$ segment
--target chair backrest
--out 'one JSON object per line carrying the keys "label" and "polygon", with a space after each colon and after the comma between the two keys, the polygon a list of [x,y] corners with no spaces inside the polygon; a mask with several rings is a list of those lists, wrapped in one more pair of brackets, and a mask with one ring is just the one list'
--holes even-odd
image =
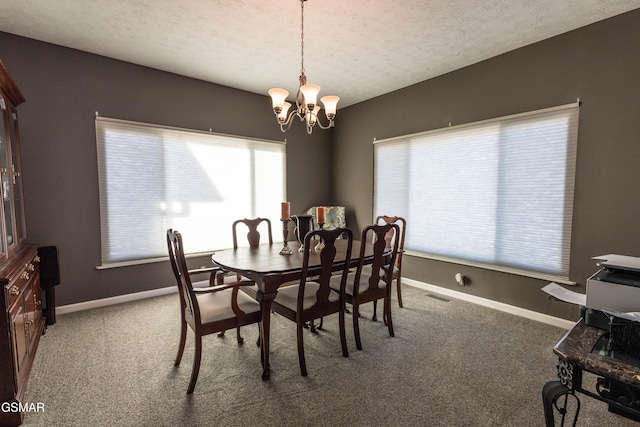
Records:
{"label": "chair backrest", "polygon": [[262,223],[266,223],[269,244],[273,244],[272,229],[270,220],[267,218],[244,219],[237,220],[232,224],[233,242],[234,249],[238,249],[237,229],[237,225],[241,223],[247,226],[249,230],[247,234],[247,239],[251,248],[256,248],[260,243],[261,235],[258,228]]}
{"label": "chair backrest", "polygon": [[399,239],[395,237],[400,234],[400,227],[396,224],[384,224],[382,225],[374,224],[366,227],[362,231],[359,263],[354,283],[355,287],[354,294],[358,293],[360,277],[365,257],[365,242],[371,241],[373,245],[373,261],[371,265],[371,269],[369,283],[369,290],[374,290],[379,288],[378,284],[381,279],[386,281],[389,286],[391,282],[391,274],[381,276],[381,272],[388,271],[392,273],[392,268],[395,264],[398,253]]}
{"label": "chair backrest", "polygon": [[[381,221],[387,224],[397,224],[400,228],[400,232],[395,235],[399,236],[398,243],[398,252],[395,265],[399,268],[401,268],[402,256],[404,249],[405,236],[406,228],[406,221],[403,217],[393,216],[381,215],[376,218],[376,224],[380,224]],[[389,240],[388,246],[391,247],[391,243]]]}
{"label": "chair backrest", "polygon": [[[298,312],[301,312],[303,308],[304,292],[305,285],[310,276],[309,265],[309,259],[312,254],[317,253],[312,242],[315,236],[319,237],[324,245],[320,252],[321,267],[319,273],[315,271],[312,274],[314,282],[319,283],[319,288],[316,294],[316,305],[328,302],[330,291],[330,280],[335,272],[335,262],[345,262],[341,265],[341,294],[345,289],[351,256],[353,243],[353,233],[351,229],[347,228],[338,228],[331,230],[318,229],[308,232],[304,239],[304,246],[302,276],[300,280],[300,290],[298,296]],[[335,243],[338,238],[347,239],[347,245],[346,251],[338,253]]]}
{"label": "chair backrest", "polygon": [[200,316],[197,299],[196,299],[186,262],[181,234],[177,231],[170,229],[167,232],[167,243],[170,262],[174,273],[179,291],[180,298],[183,309],[188,309],[192,314],[197,322],[200,322]]}

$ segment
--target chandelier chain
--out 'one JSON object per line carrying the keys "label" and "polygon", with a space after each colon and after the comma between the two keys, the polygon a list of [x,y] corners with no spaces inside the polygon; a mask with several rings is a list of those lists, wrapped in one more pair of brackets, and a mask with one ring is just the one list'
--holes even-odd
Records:
{"label": "chandelier chain", "polygon": [[304,1],[306,0],[301,0],[301,76],[304,76],[304,70],[305,72],[304,65]]}

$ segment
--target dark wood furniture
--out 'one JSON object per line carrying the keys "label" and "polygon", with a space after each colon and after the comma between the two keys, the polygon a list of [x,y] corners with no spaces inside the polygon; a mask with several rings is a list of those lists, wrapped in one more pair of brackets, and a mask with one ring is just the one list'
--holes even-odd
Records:
{"label": "dark wood furniture", "polygon": [[[271,222],[268,218],[262,218],[258,217],[253,219],[240,219],[233,222],[232,226],[233,248],[238,249],[238,226],[242,224],[248,229],[246,236],[250,248],[255,248],[260,245],[261,239],[260,229],[267,232],[268,240],[268,244],[273,244],[273,240]],[[254,284],[243,286],[241,289],[253,297],[253,298],[257,298],[258,287]],[[225,278],[229,278],[229,272],[225,272],[224,274],[218,274],[218,284],[224,283]],[[237,338],[240,343],[243,339],[241,336],[240,328],[237,328]],[[234,274],[236,282],[242,280],[242,276],[238,274]],[[224,336],[225,331],[221,331],[218,336]]]}
{"label": "dark wood furniture", "polygon": [[261,235],[259,231],[261,224],[265,223],[268,235],[268,243],[273,244],[271,221],[267,218],[262,218],[248,219],[243,219],[237,220],[232,224],[233,244],[234,249],[238,248],[237,228],[239,224],[244,224],[248,229],[247,236],[246,236],[250,247],[255,248],[259,246],[261,241]]}
{"label": "dark wood furniture", "polygon": [[[174,365],[178,366],[181,361],[186,341],[187,325],[195,332],[195,351],[191,379],[188,387],[187,394],[191,394],[195,387],[200,367],[202,348],[202,336],[258,322],[261,320],[260,304],[238,289],[246,282],[235,282],[216,285],[216,269],[188,270],[180,232],[169,229],[167,233],[167,242],[170,261],[178,285],[181,309],[181,332],[178,352]],[[195,288],[191,281],[191,275],[209,272],[213,273],[209,282],[212,286],[204,288]]]}
{"label": "dark wood furniture", "polygon": [[[362,350],[359,326],[360,305],[370,302],[374,302],[374,315],[373,320],[377,320],[375,316],[375,303],[381,298],[384,302],[384,319],[389,331],[390,337],[394,336],[391,312],[391,272],[394,265],[398,250],[399,239],[395,238],[399,232],[399,226],[395,224],[387,224],[383,225],[371,225],[364,228],[362,232],[361,241],[373,241],[373,256],[370,263],[369,275],[363,272],[365,253],[361,248],[359,256],[360,261],[355,272],[349,273],[345,293],[346,301],[353,305],[353,326],[357,349]],[[337,279],[333,279],[331,287],[337,290],[340,286]],[[388,252],[391,247],[391,253]]]}
{"label": "dark wood furniture", "polygon": [[[344,292],[351,258],[353,239],[353,232],[347,228],[338,228],[334,230],[318,230],[309,232],[305,235],[303,243],[303,262],[299,284],[284,287],[280,289],[272,304],[273,311],[280,314],[296,323],[297,331],[297,344],[301,376],[307,376],[306,362],[304,353],[303,332],[306,323],[331,314],[338,313],[341,345],[344,358],[348,356],[345,329],[345,307]],[[319,237],[325,245],[320,252],[321,265],[319,275],[311,278],[309,274],[309,263],[310,253],[315,251],[313,244],[315,235]],[[335,243],[339,236],[345,237],[347,244],[346,251],[341,251],[341,257],[338,259]],[[331,289],[330,282],[332,278],[338,278],[340,283],[339,289],[335,290]],[[341,266],[342,274],[333,276],[336,262]]]}
{"label": "dark wood furniture", "polygon": [[[0,197],[2,201],[0,205],[0,281],[2,285],[0,296],[0,305],[5,313],[0,321],[0,402],[17,405],[22,401],[40,337],[44,331],[45,319],[42,315],[42,304],[39,273],[39,259],[36,245],[27,244],[24,210],[17,111],[16,107],[24,101],[24,97],[0,60]],[[22,423],[23,415],[20,411],[12,411],[10,406],[0,411],[0,426],[14,426]]]}
{"label": "dark wood furniture", "polygon": [[392,275],[392,280],[396,280],[397,294],[399,307],[403,308],[403,305],[401,291],[402,257],[404,251],[404,247],[406,227],[406,221],[403,217],[393,216],[381,215],[376,218],[375,223],[378,224],[382,223],[399,225],[400,229],[399,237],[398,252]]}
{"label": "dark wood furniture", "polygon": [[[232,271],[250,279],[255,282],[259,289],[257,297],[262,307],[262,317],[261,328],[262,346],[263,380],[269,379],[270,373],[269,355],[270,335],[270,316],[272,304],[279,287],[288,282],[300,280],[302,274],[303,254],[298,251],[299,242],[291,242],[292,255],[280,255],[281,245],[262,244],[257,248],[242,247],[215,252],[212,256],[213,263],[226,271]],[[310,251],[309,258],[308,276],[319,275],[321,262],[320,253],[315,251]],[[359,253],[362,242],[354,241],[351,256],[351,268],[356,267],[359,262]],[[336,259],[344,259],[348,243],[341,239],[336,241]],[[365,242],[364,263],[371,262],[373,251],[373,245]],[[341,269],[341,264],[334,264],[334,269]]]}
{"label": "dark wood furniture", "polygon": [[[606,331],[586,324],[582,318],[555,346],[553,350],[558,356],[557,373],[559,380],[546,383],[542,392],[546,427],[555,426],[554,413],[560,420],[562,426],[567,419],[573,419],[572,423],[575,427],[579,412],[580,404],[577,392],[607,403],[609,411],[635,420],[640,422],[640,366],[606,356],[606,352],[597,350],[603,344],[601,340]],[[594,391],[583,387],[583,376],[584,372],[594,374],[597,378]]]}
{"label": "dark wood furniture", "polygon": [[[257,248],[261,242],[260,228],[264,229],[266,227],[269,244],[273,244],[273,240],[271,222],[268,218],[256,218],[254,219],[243,219],[237,220],[232,224],[233,246],[234,250],[238,248],[238,225],[242,224],[246,226],[248,230],[246,237],[250,248]],[[252,286],[250,287],[243,287],[244,290],[255,297],[257,294],[257,286]],[[242,276],[236,274],[237,280],[241,280]]]}

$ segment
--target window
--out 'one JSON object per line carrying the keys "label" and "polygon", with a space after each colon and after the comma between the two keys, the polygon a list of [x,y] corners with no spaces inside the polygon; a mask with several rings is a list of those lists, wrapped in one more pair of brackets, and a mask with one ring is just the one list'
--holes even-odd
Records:
{"label": "window", "polygon": [[408,224],[405,249],[429,256],[510,271],[547,275],[568,280],[578,119],[578,104],[563,106],[374,142],[374,216],[382,214],[404,216]]}
{"label": "window", "polygon": [[277,225],[280,213],[280,201],[285,200],[285,144],[280,143],[96,117],[96,130],[98,155],[102,250],[102,265],[106,266],[167,256],[166,231],[170,227],[179,230],[185,237],[185,247],[189,253],[202,253],[232,246],[231,224],[238,218],[267,217]]}

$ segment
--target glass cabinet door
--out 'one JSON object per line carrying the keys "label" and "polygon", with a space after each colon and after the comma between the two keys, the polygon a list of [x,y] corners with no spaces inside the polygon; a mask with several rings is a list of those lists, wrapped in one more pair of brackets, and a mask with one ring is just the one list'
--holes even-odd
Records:
{"label": "glass cabinet door", "polygon": [[[23,194],[19,145],[18,124],[18,120],[17,113],[14,108],[10,108],[9,120],[10,122],[9,128],[10,132],[10,153],[11,157],[10,174],[10,184],[12,184],[13,196],[12,198],[14,211],[14,230],[15,232],[13,238],[15,244],[19,246],[26,237],[24,220],[25,221],[23,205]],[[8,242],[9,246],[12,243]]]}
{"label": "glass cabinet door", "polygon": [[[13,223],[12,219],[11,194],[9,182],[9,166],[8,149],[7,128],[9,125],[8,114],[8,103],[0,92],[0,183],[0,195],[3,202],[0,211],[1,222],[0,229],[5,228],[8,223],[12,230],[11,224]],[[0,253],[6,258],[7,249],[6,245],[9,244],[2,238],[0,238]],[[13,234],[13,230],[8,234]]]}

